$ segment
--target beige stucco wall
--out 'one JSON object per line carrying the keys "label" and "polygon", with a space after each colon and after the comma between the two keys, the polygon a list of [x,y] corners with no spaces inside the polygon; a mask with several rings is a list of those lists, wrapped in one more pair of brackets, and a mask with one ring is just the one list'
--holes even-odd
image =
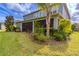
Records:
{"label": "beige stucco wall", "polygon": [[17,27],[21,30],[19,31],[22,31],[22,23],[19,23],[15,24],[16,26]]}
{"label": "beige stucco wall", "polygon": [[64,11],[62,13],[63,17],[68,19],[69,18],[66,10],[64,6],[62,11]]}
{"label": "beige stucco wall", "polygon": [[5,24],[3,23],[1,23],[1,30],[6,30]]}
{"label": "beige stucco wall", "polygon": [[53,23],[54,21],[53,26],[54,24],[53,28],[55,29],[58,29],[58,18],[54,18],[54,19]]}

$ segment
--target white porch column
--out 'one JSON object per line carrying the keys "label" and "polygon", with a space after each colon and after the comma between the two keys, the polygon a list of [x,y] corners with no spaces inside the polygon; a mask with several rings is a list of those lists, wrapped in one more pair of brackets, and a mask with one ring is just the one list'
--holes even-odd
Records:
{"label": "white porch column", "polygon": [[20,23],[20,29],[22,33],[22,23]]}
{"label": "white porch column", "polygon": [[58,18],[54,18],[53,24],[54,26],[53,27],[54,29],[58,29]]}
{"label": "white porch column", "polygon": [[32,22],[32,31],[34,34],[34,19]]}

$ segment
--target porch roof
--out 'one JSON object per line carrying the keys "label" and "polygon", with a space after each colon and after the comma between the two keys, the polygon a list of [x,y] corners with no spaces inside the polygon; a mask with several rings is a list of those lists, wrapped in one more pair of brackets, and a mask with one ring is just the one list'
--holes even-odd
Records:
{"label": "porch roof", "polygon": [[[45,20],[46,17],[41,17],[33,19],[32,19],[21,21],[20,21],[16,23],[21,23],[30,22],[34,21]],[[62,19],[64,18],[61,14],[57,13],[55,13],[50,17],[53,18],[58,17]]]}
{"label": "porch roof", "polygon": [[[61,14],[57,13],[55,13],[50,17],[52,18],[59,17],[60,18],[64,18]],[[38,20],[45,20],[46,16],[45,17],[41,17],[33,19],[28,20],[24,20],[27,21]]]}

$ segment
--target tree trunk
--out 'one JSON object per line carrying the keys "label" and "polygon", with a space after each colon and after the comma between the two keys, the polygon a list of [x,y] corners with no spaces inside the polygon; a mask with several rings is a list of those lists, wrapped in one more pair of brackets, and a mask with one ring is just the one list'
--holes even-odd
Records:
{"label": "tree trunk", "polygon": [[46,34],[49,38],[50,34],[50,17],[51,17],[50,13],[47,14],[46,23]]}

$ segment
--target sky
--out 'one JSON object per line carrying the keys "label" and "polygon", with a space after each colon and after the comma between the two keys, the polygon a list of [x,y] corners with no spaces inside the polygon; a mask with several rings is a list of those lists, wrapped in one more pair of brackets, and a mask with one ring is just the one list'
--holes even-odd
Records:
{"label": "sky", "polygon": [[10,16],[8,15],[13,16],[14,16],[14,19],[17,20],[23,20],[23,15],[30,13],[36,10],[36,5],[32,3],[0,3],[0,22],[4,22],[6,20],[6,16]]}
{"label": "sky", "polygon": [[[31,3],[0,3],[0,22],[3,22],[7,19],[4,17],[11,15],[9,16],[14,16],[14,19],[17,20],[23,20],[23,15],[30,13],[36,10],[37,10],[36,5],[37,4]],[[78,14],[75,13],[79,10],[77,9],[76,11],[76,8],[77,4],[75,3],[70,3],[68,4],[67,4],[69,11],[70,14],[72,18],[71,18],[73,22],[74,20],[74,22],[78,21],[79,17],[78,19]],[[72,17],[72,16],[73,16],[74,17]]]}
{"label": "sky", "polygon": [[70,16],[71,16],[71,21],[74,23],[79,23],[79,6],[78,8],[79,4],[77,3],[70,3],[68,4],[67,4]]}

